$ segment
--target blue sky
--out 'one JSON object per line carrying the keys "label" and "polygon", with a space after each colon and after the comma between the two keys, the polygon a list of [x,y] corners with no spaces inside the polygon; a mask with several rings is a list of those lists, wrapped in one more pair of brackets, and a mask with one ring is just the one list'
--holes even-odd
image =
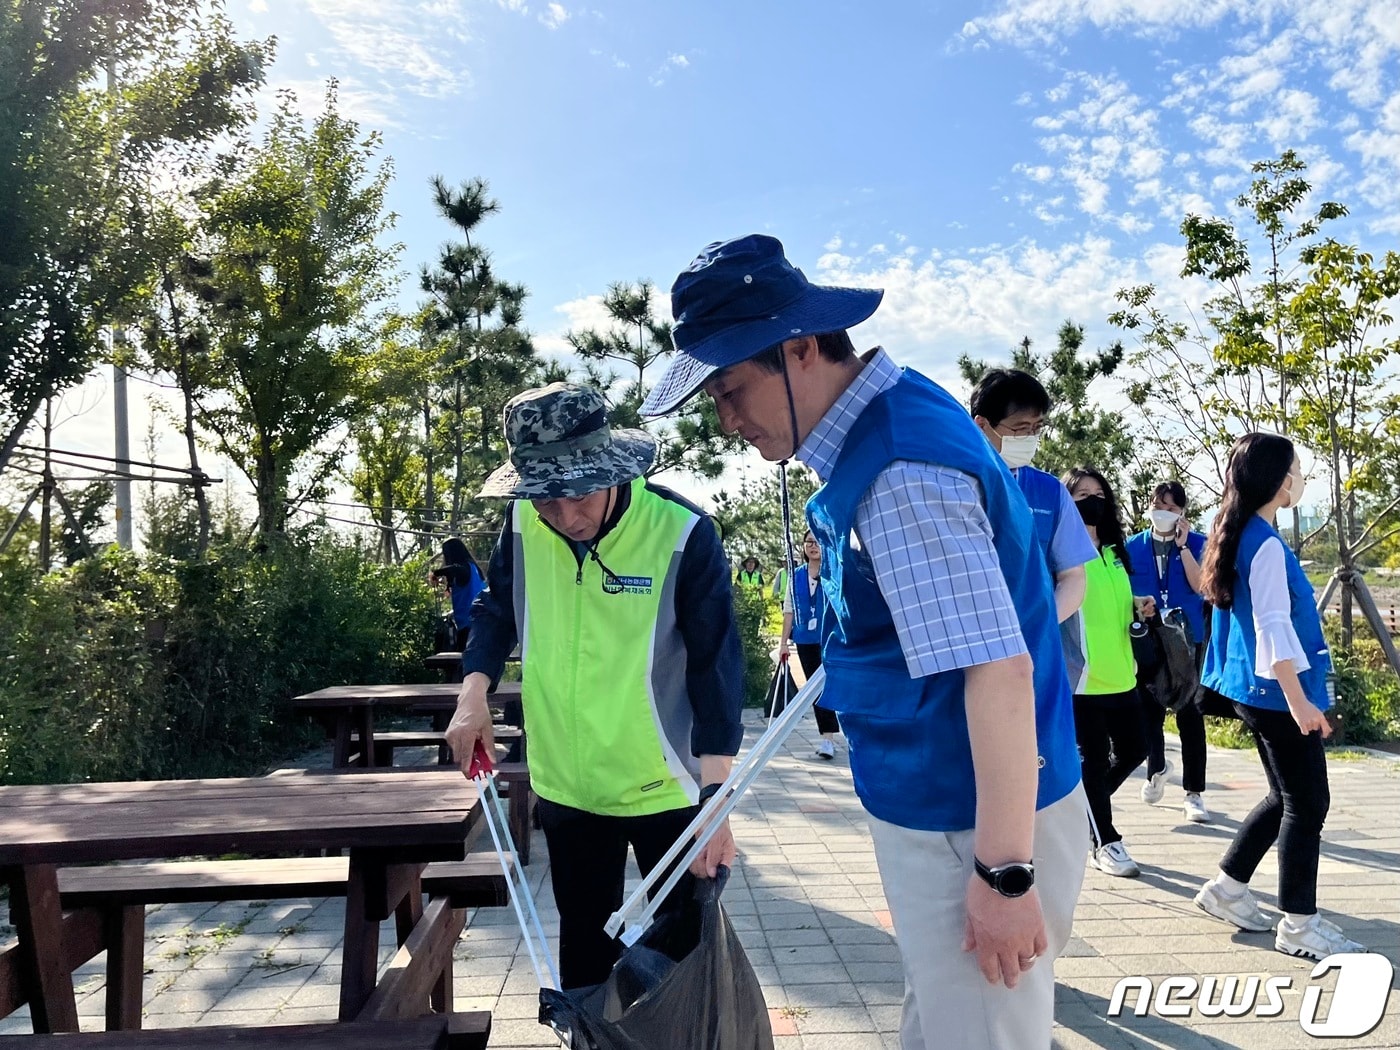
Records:
{"label": "blue sky", "polygon": [[[547,352],[562,352],[565,330],[601,321],[597,298],[610,281],[651,277],[662,290],[708,241],[754,231],[775,234],[814,280],[886,287],[885,305],[858,333],[861,344],[883,343],[899,359],[950,381],[960,351],[998,358],[1025,334],[1047,347],[1066,317],[1088,326],[1091,346],[1107,342],[1115,289],[1150,279],[1187,304],[1202,291],[1180,281],[1179,223],[1187,212],[1231,214],[1229,203],[1249,182],[1248,164],[1294,147],[1308,162],[1318,197],[1343,201],[1353,212],[1333,232],[1376,251],[1400,245],[1400,0],[984,0],[962,3],[734,2],[427,0],[227,0],[240,33],[280,39],[269,90],[290,86],[314,113],[325,76],[339,78],[343,111],[382,131],[397,174],[390,197],[405,250],[405,306],[416,300],[412,275],[450,232],[429,204],[427,178],[485,176],[503,209],[480,230],[502,276],[528,284],[527,324]],[[100,408],[78,422],[101,448]]]}
{"label": "blue sky", "polygon": [[707,241],[758,230],[775,234],[814,279],[886,286],[890,295],[868,331],[903,359],[942,374],[961,349],[1000,355],[1025,333],[1046,342],[1067,316],[1104,337],[1114,289],[1147,278],[1180,292],[1178,223],[1187,211],[1222,213],[1249,180],[1248,164],[1292,146],[1308,160],[1318,192],[1352,206],[1345,236],[1379,248],[1400,242],[1400,0],[996,0],[967,3],[592,2],[586,5],[495,0],[230,0],[241,30],[280,38],[273,85],[293,85],[312,108],[322,76],[338,76],[346,109],[383,132],[398,172],[392,199],[410,267],[429,257],[448,229],[433,216],[425,187],[429,174],[486,177],[504,209],[481,230],[501,273],[531,287],[527,322],[546,348],[559,348],[561,331],[596,318],[596,297],[610,281],[650,276],[663,288]]}

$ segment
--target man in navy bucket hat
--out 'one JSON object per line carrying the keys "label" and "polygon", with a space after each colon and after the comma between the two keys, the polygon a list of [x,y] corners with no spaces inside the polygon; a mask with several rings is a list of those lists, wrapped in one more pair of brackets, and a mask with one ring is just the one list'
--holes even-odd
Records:
{"label": "man in navy bucket hat", "polygon": [[848,740],[854,784],[866,810],[907,979],[900,1036],[905,1050],[1049,1047],[1053,1020],[1054,960],[1067,944],[1084,869],[1085,813],[1071,703],[1049,578],[1026,503],[1009,472],[955,398],[920,374],[898,366],[879,348],[857,357],[847,330],[875,313],[882,291],[815,285],[789,263],[775,238],[752,235],[708,246],[672,286],[676,360],[642,407],[646,416],[670,412],[703,389],[713,399],[724,430],[739,433],[770,462],[796,458],[814,470],[823,484],[807,505],[807,520],[822,548],[822,582],[829,605],[823,638],[824,705],[837,711]]}

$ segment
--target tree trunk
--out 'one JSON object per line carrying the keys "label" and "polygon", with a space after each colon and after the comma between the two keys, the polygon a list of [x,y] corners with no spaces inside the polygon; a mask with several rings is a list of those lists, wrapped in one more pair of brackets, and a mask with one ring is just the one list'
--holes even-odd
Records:
{"label": "tree trunk", "polygon": [[[432,406],[432,390],[430,385],[422,401],[424,430],[425,492],[425,508],[423,516],[424,531],[431,533],[436,523],[435,485],[431,404]],[[431,537],[422,535],[419,539],[423,550],[431,549]]]}
{"label": "tree trunk", "polygon": [[461,494],[463,482],[463,440],[462,381],[459,369],[454,378],[454,474],[450,528],[453,533],[457,532],[461,509]]}
{"label": "tree trunk", "polygon": [[199,466],[195,424],[194,392],[189,369],[188,347],[183,332],[182,313],[174,300],[173,281],[167,276],[167,299],[171,310],[172,332],[179,350],[179,373],[176,379],[182,394],[184,414],[184,429],[198,517],[197,558],[202,559],[206,556],[210,540],[211,516],[207,491],[207,477]]}
{"label": "tree trunk", "polygon": [[258,532],[264,539],[273,534],[283,531],[285,520],[285,508],[282,498],[282,485],[278,463],[275,457],[266,453],[260,453],[257,458],[257,477],[255,485],[258,508]]}

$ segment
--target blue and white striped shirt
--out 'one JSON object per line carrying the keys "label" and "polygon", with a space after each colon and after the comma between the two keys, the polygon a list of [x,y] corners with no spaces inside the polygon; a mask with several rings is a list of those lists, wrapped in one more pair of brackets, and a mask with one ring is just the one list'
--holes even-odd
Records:
{"label": "blue and white striped shirt", "polygon": [[[1004,659],[1027,651],[1012,600],[1000,567],[979,484],[972,476],[931,463],[896,460],[878,475],[862,499],[855,516],[855,530],[889,608],[911,677],[920,677]],[[875,397],[898,382],[902,372],[881,348],[864,355],[865,366],[804,441],[796,457],[816,472],[823,482],[830,479],[845,438],[857,418]]]}

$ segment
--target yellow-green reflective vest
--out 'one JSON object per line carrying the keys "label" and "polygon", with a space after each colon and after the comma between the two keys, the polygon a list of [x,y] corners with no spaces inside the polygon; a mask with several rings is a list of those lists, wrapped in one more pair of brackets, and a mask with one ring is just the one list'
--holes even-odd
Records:
{"label": "yellow-green reflective vest", "polygon": [[523,697],[532,788],[545,799],[592,813],[621,816],[651,815],[696,803],[699,763],[691,754],[692,710],[686,688],[686,652],[674,612],[677,578],[685,542],[700,519],[691,509],[647,490],[643,478],[631,483],[631,502],[618,523],[597,545],[598,561],[589,555],[580,566],[571,545],[546,525],[527,501],[516,502],[513,527],[514,605],[522,643]]}

